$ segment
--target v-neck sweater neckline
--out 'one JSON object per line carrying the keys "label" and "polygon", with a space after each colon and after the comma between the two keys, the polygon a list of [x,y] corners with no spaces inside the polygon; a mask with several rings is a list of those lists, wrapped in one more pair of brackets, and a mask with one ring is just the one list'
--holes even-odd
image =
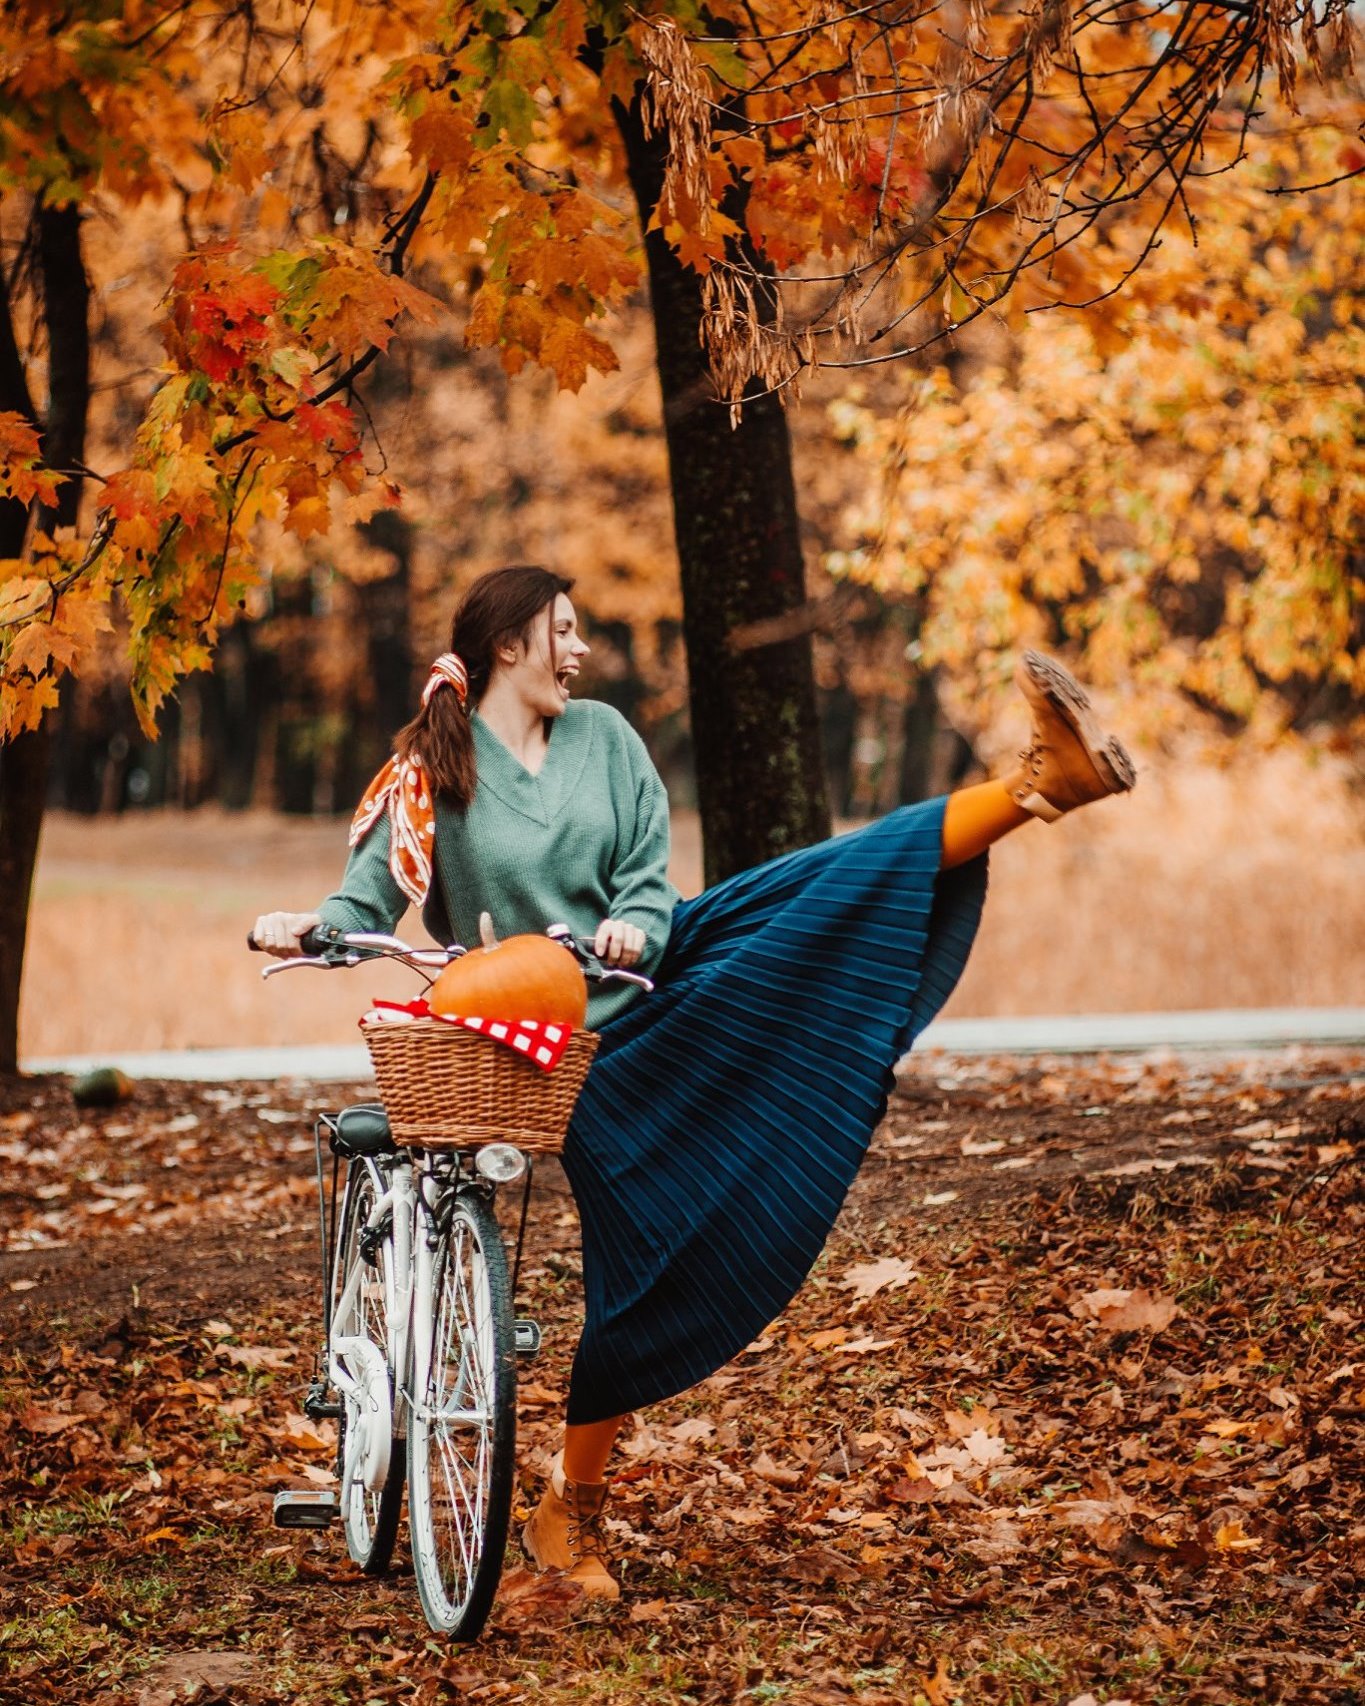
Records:
{"label": "v-neck sweater neckline", "polygon": [[572,700],[554,722],[540,767],[534,774],[514,755],[476,710],[470,714],[475,736],[478,788],[487,788],[506,805],[537,824],[547,827],[565,806],[586,763],[592,742],[592,719]]}
{"label": "v-neck sweater neckline", "polygon": [[[553,719],[550,733],[545,736],[546,744],[539,768],[533,772],[515,755],[507,744],[475,707],[470,715],[477,728],[481,728],[515,767],[533,779],[538,778],[548,762],[553,741],[554,725],[562,719]],[[541,718],[542,723],[548,719]]]}

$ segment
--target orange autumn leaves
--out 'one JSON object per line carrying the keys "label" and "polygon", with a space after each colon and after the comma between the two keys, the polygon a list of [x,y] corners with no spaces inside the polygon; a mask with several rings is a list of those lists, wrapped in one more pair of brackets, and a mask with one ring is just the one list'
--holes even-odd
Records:
{"label": "orange autumn leaves", "polygon": [[[400,315],[430,321],[440,307],[427,293],[388,273],[368,253],[320,239],[299,255],[282,251],[244,270],[241,256],[224,246],[192,256],[174,271],[163,334],[167,357],[164,376],[137,434],[130,466],[108,477],[100,487],[101,526],[87,545],[35,535],[31,562],[0,565],[0,620],[9,623],[0,698],[0,733],[33,725],[56,696],[56,682],[109,622],[105,610],[115,592],[128,619],[133,697],[144,726],[150,729],[159,706],[184,669],[207,666],[213,639],[259,575],[258,524],[268,520],[301,537],[328,532],[335,514],[354,522],[398,498],[396,485],[368,478],[355,409],[343,396],[329,394],[327,367],[389,343]],[[20,496],[50,489],[20,431],[10,426],[10,488]]]}
{"label": "orange autumn leaves", "polygon": [[[1114,226],[1142,237],[1170,188],[1169,94],[1177,81],[1188,97],[1181,137],[1223,165],[1239,146],[1235,90],[1269,69],[1290,94],[1298,75],[1288,27],[1301,24],[1306,69],[1336,72],[1349,60],[1350,31],[1335,0],[1318,16],[1292,3],[1257,32],[1231,13],[1157,4],[1118,23],[1060,10],[966,7],[960,26],[867,8],[816,17],[784,0],[747,5],[670,0],[642,13],[582,0],[393,8],[330,0],[305,8],[274,0],[228,15],[197,0],[164,11],[135,0],[112,13],[97,0],[26,0],[0,17],[0,189],[16,212],[28,197],[85,204],[105,218],[164,199],[179,207],[189,255],[170,282],[163,377],[122,457],[95,472],[83,529],[58,541],[32,530],[23,556],[0,566],[0,736],[33,724],[88,649],[92,606],[129,623],[135,699],[146,727],[179,674],[206,664],[219,630],[260,577],[272,527],[312,538],[398,497],[348,383],[413,320],[459,305],[466,345],[496,349],[509,373],[536,363],[569,390],[618,365],[606,317],[642,280],[640,233],[612,104],[640,101],[667,154],[663,183],[651,218],[683,263],[703,275],[703,330],[719,395],[737,401],[755,379],[793,394],[804,372],[884,337],[913,348],[1018,293],[1018,305],[1089,298],[1108,277],[1085,236],[1094,207],[1114,196]],[[22,445],[5,445],[15,494],[34,473]],[[1162,56],[1136,105],[1125,91],[1152,52]],[[171,276],[176,261],[165,253],[127,259]],[[1212,660],[1217,691],[1235,666]]]}
{"label": "orange autumn leaves", "polygon": [[[534,359],[570,388],[617,364],[613,350],[585,324],[639,281],[622,215],[566,172],[526,167],[522,151],[540,126],[533,91],[572,68],[586,20],[565,4],[536,31],[474,34],[422,7],[407,15],[335,0],[304,10],[273,0],[230,20],[196,0],[165,13],[132,3],[113,16],[92,0],[66,9],[32,0],[0,18],[0,189],[17,212],[26,197],[87,204],[107,219],[145,202],[178,198],[191,253],[179,264],[164,250],[146,259],[169,279],[163,328],[166,359],[122,467],[88,469],[83,527],[58,539],[30,524],[22,556],[0,564],[0,738],[36,724],[115,613],[126,627],[134,701],[146,729],[180,674],[207,666],[218,633],[261,577],[273,527],[305,539],[362,520],[400,495],[378,445],[368,444],[352,383],[407,322],[431,322],[455,291],[470,291],[469,341],[498,346],[510,371]],[[62,472],[41,465],[41,422],[16,413],[0,443],[7,493],[30,507],[47,502]],[[426,290],[401,275],[411,263],[424,265]],[[43,348],[37,336],[31,358],[41,396]],[[95,292],[122,281],[93,276]]]}
{"label": "orange autumn leaves", "polygon": [[64,476],[43,466],[40,436],[31,423],[16,411],[2,411],[0,415],[0,498],[10,498],[27,505],[36,501],[46,505],[54,504]]}
{"label": "orange autumn leaves", "polygon": [[169,12],[151,0],[125,0],[117,9],[90,1],[62,6],[50,0],[14,0],[0,15],[0,87],[3,91],[4,126],[0,141],[0,186],[44,195],[55,204],[83,197],[96,182],[129,203],[166,191],[179,172],[192,171],[198,124],[191,84],[201,68],[196,53],[198,28],[184,26],[184,8]]}
{"label": "orange autumn leaves", "polygon": [[868,467],[867,494],[846,514],[848,547],[829,559],[834,571],[915,600],[921,614],[919,659],[962,684],[966,726],[990,721],[992,691],[1008,681],[1008,657],[1019,644],[1070,644],[1096,683],[1141,682],[1149,735],[1168,729],[1181,700],[1267,737],[1320,721],[1348,730],[1365,697],[1365,590],[1357,567],[1365,523],[1365,454],[1358,433],[1358,379],[1365,362],[1362,202],[1348,182],[1296,198],[1271,198],[1267,189],[1334,176],[1335,148],[1302,141],[1277,143],[1249,183],[1220,178],[1192,196],[1199,241],[1175,228],[1124,293],[1082,319],[1036,316],[1016,340],[1002,335],[967,342],[967,383],[940,369],[918,384],[893,422],[851,393],[832,410],[832,426]]}

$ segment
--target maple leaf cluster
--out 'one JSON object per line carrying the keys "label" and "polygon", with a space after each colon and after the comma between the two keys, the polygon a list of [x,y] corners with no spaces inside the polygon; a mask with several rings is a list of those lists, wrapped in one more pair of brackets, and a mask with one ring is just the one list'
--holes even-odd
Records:
{"label": "maple leaf cluster", "polygon": [[[185,669],[207,667],[216,633],[234,615],[259,575],[259,523],[270,518],[300,538],[328,531],[335,509],[347,521],[361,520],[399,496],[394,484],[368,479],[354,406],[325,382],[325,365],[389,343],[399,316],[431,319],[439,304],[409,282],[385,273],[371,253],[319,239],[301,253],[279,252],[244,267],[240,255],[225,247],[194,254],[174,271],[163,330],[167,362],[137,437],[132,464],[102,482],[100,527],[80,558],[73,542],[39,541],[34,559],[0,564],[4,619],[10,624],[0,696],[0,730],[31,726],[55,699],[58,676],[76,664],[102,624],[91,617],[116,594],[128,622],[133,697],[143,726],[151,732],[158,707]],[[20,457],[11,476],[19,491],[50,477],[26,470]]]}
{"label": "maple leaf cluster", "polygon": [[[570,389],[617,364],[613,350],[584,324],[639,281],[619,211],[549,167],[521,187],[522,151],[542,128],[530,91],[572,66],[586,25],[565,7],[545,26],[498,47],[490,33],[456,48],[460,21],[325,4],[303,16],[280,0],[225,28],[215,9],[191,3],[166,13],[135,3],[112,15],[95,0],[70,9],[31,0],[0,19],[6,125],[0,137],[0,187],[56,205],[76,201],[110,210],[179,195],[194,248],[172,274],[164,306],[165,361],[125,466],[99,475],[94,520],[67,538],[31,527],[23,555],[0,564],[0,737],[35,725],[56,702],[60,675],[90,662],[115,607],[126,627],[134,702],[146,730],[181,674],[208,665],[217,634],[260,580],[273,525],[300,539],[363,520],[400,494],[381,466],[367,474],[353,380],[388,348],[401,321],[431,322],[442,303],[402,275],[406,262],[470,287],[467,341],[497,346],[509,371],[536,359]],[[6,494],[31,507],[47,501],[63,472],[42,466],[39,422],[15,419],[0,442]],[[320,122],[302,131],[299,115],[317,107]],[[274,234],[290,240],[273,250],[260,240]]]}

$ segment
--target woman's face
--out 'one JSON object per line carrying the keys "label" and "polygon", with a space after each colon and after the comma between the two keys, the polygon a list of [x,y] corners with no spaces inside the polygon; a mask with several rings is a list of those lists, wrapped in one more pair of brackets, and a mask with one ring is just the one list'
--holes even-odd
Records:
{"label": "woman's face", "polygon": [[561,716],[569,700],[572,681],[578,673],[581,660],[591,648],[579,637],[575,612],[567,594],[558,594],[549,610],[538,613],[531,626],[529,641],[516,641],[515,646],[499,650],[499,673],[504,673],[528,707],[545,717]]}

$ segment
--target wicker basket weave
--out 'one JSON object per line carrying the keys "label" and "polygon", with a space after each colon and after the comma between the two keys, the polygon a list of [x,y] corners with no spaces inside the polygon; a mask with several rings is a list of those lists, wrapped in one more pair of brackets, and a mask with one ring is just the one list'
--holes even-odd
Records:
{"label": "wicker basket weave", "polygon": [[405,1023],[361,1022],[394,1140],[414,1146],[475,1148],[494,1142],[508,1142],[531,1154],[560,1153],[576,1100],[599,1043],[596,1032],[575,1030],[559,1063],[548,1072],[493,1038],[432,1019],[416,1019]]}

